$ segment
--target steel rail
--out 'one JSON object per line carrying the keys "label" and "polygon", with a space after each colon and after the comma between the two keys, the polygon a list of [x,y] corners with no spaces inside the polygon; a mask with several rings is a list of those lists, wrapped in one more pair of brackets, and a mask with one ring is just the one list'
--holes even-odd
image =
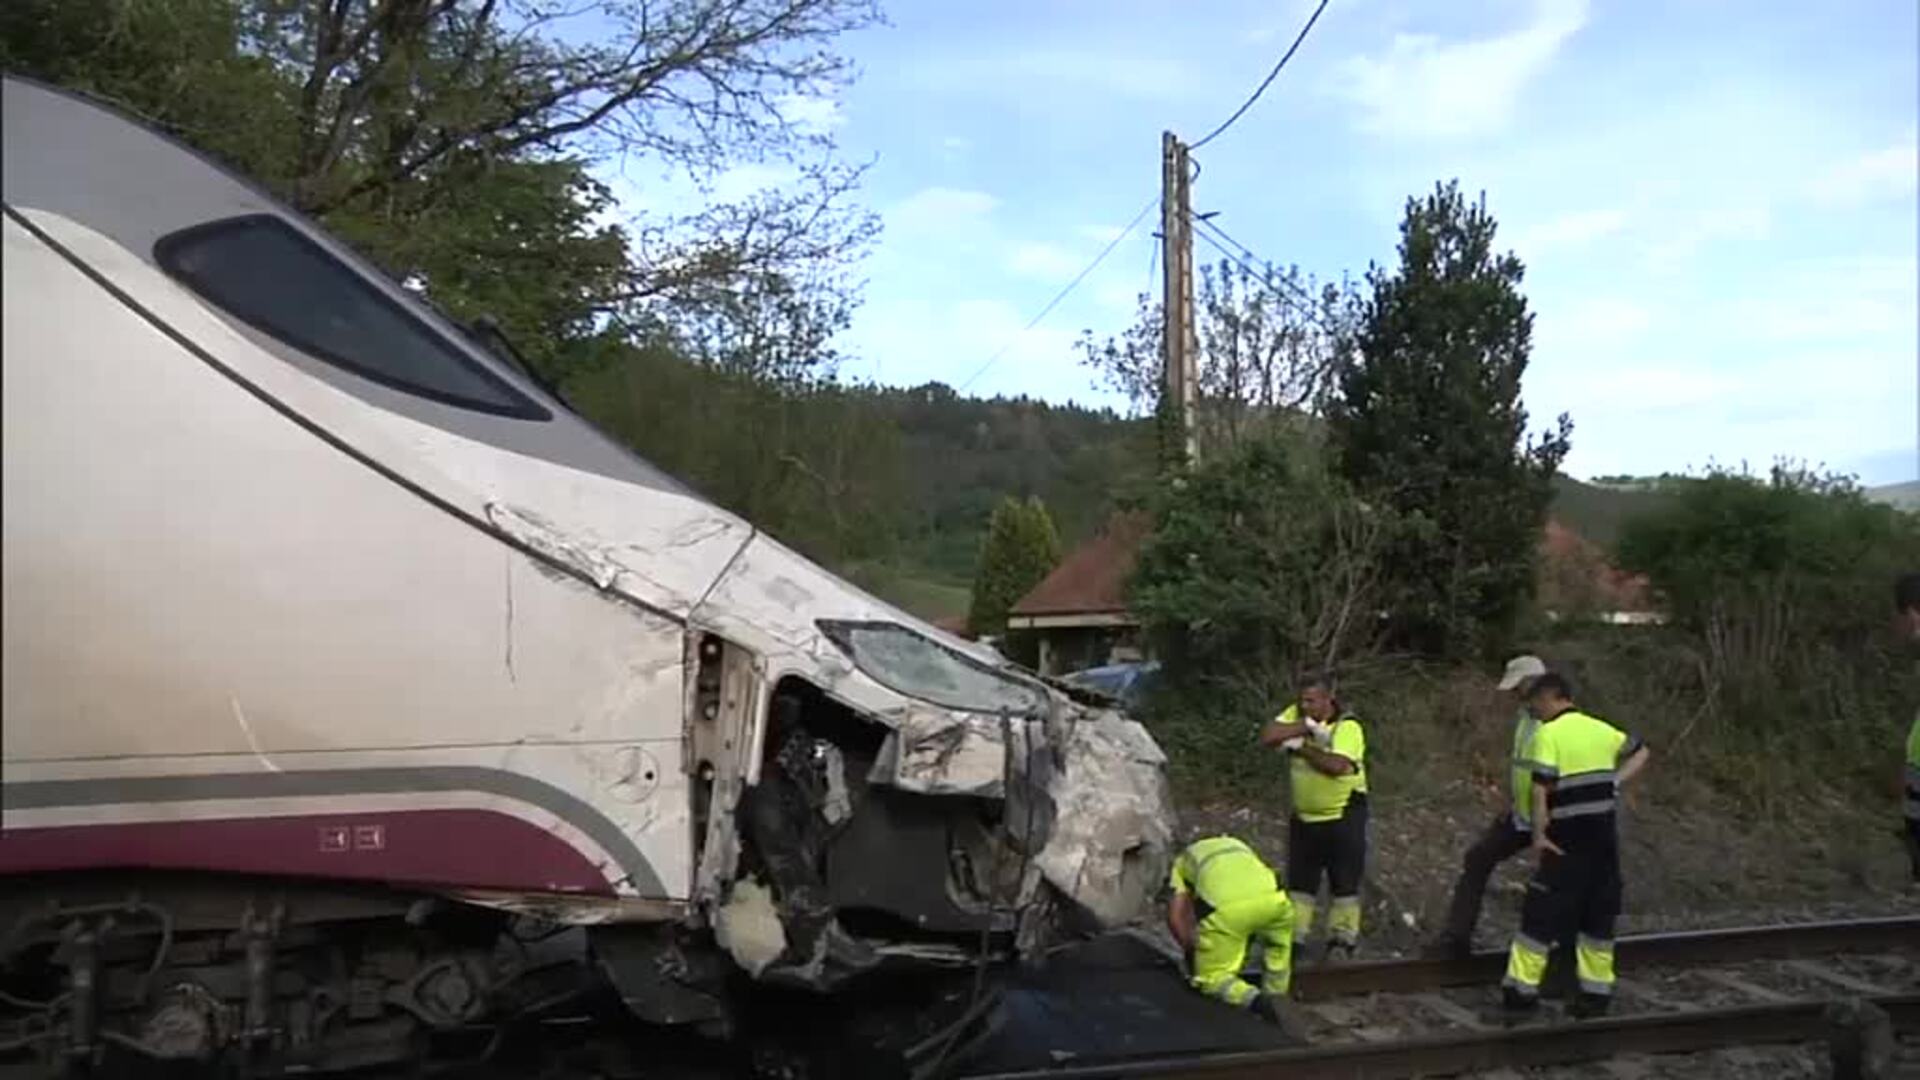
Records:
{"label": "steel rail", "polygon": [[[1391,1080],[1483,1070],[1553,1066],[1629,1054],[1694,1053],[1721,1047],[1820,1041],[1828,1033],[1827,1001],[1794,1002],[1521,1026],[1509,1029],[1378,1043],[1344,1043],[1274,1051],[1211,1054],[971,1076],[967,1080],[1118,1080],[1122,1078],[1158,1078],[1164,1080]],[[1889,1013],[1897,1032],[1920,1031],[1920,993],[1870,999]]]}
{"label": "steel rail", "polygon": [[[1872,953],[1920,947],[1920,917],[1903,916],[1881,918],[1658,933],[1622,937],[1616,942],[1616,967],[1621,973],[1758,960],[1829,956],[1838,953]],[[1506,952],[1486,950],[1468,957],[1369,961],[1301,968],[1295,972],[1294,995],[1305,1002],[1372,992],[1405,992],[1497,982],[1505,970]],[[1568,965],[1555,963],[1556,972]]]}

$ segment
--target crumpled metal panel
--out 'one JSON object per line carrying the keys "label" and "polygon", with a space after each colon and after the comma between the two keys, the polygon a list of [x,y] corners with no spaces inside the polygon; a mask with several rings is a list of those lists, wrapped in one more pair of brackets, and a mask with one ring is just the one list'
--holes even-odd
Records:
{"label": "crumpled metal panel", "polygon": [[1163,753],[1142,725],[1113,712],[1090,712],[1068,726],[1059,765],[1046,782],[1055,809],[1046,842],[1034,862],[1051,885],[1107,927],[1123,925],[1139,917],[1165,879],[1172,860],[1176,822]]}
{"label": "crumpled metal panel", "polygon": [[[920,794],[1003,798],[1010,759],[1002,719],[914,704],[888,715],[892,728],[869,775],[869,782]],[[1025,723],[1007,725],[1014,740],[1012,763],[1017,772],[1024,756]]]}
{"label": "crumpled metal panel", "polygon": [[889,717],[895,726],[869,776],[871,782],[921,794],[1007,798],[1006,781],[1011,774],[1015,786],[1006,816],[1016,834],[1027,833],[1029,798],[1036,802],[1033,863],[1053,888],[1088,912],[1103,926],[1120,926],[1140,916],[1163,880],[1172,860],[1175,823],[1164,754],[1143,726],[1116,713],[1060,704],[1061,715],[1049,723],[1021,720],[1004,725],[999,717],[962,714],[931,708],[908,708]]}

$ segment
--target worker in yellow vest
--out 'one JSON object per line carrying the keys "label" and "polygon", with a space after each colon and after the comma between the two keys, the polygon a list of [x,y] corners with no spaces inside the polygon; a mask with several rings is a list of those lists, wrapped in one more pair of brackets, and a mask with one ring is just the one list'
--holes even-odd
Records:
{"label": "worker in yellow vest", "polygon": [[[1904,803],[1905,837],[1910,860],[1911,883],[1920,888],[1920,708],[1917,711],[1907,737],[1904,770]],[[1901,575],[1895,586],[1895,603],[1901,628],[1912,642],[1920,645],[1920,572]]]}
{"label": "worker in yellow vest", "polygon": [[1365,732],[1359,720],[1340,706],[1331,676],[1316,676],[1305,681],[1297,700],[1261,732],[1262,745],[1281,747],[1289,756],[1289,783],[1292,808],[1289,823],[1286,883],[1294,914],[1296,951],[1303,948],[1313,928],[1321,880],[1328,879],[1330,896],[1326,956],[1330,961],[1350,958],[1357,947],[1361,926],[1360,888],[1364,875],[1368,841],[1368,784],[1365,757]]}
{"label": "worker in yellow vest", "polygon": [[1464,856],[1441,933],[1428,948],[1429,955],[1461,959],[1472,953],[1472,939],[1489,879],[1500,863],[1527,850],[1531,842],[1532,768],[1525,755],[1539,722],[1525,706],[1525,698],[1533,680],[1548,671],[1543,661],[1530,654],[1510,659],[1496,687],[1514,698],[1516,713],[1510,746],[1510,805],[1493,818]]}
{"label": "worker in yellow vest", "polygon": [[1534,679],[1527,696],[1528,707],[1541,722],[1526,755],[1533,768],[1532,849],[1539,861],[1523,907],[1520,928],[1512,943],[1503,992],[1504,1005],[1516,1015],[1535,1010],[1550,952],[1573,936],[1580,992],[1570,1011],[1577,1018],[1606,1013],[1614,987],[1613,937],[1622,894],[1616,813],[1619,790],[1644,767],[1651,753],[1640,740],[1575,707],[1569,682],[1550,671]]}
{"label": "worker in yellow vest", "polygon": [[[1196,989],[1229,1005],[1250,1009],[1275,1023],[1283,1023],[1281,1002],[1290,990],[1293,916],[1288,898],[1281,890],[1274,871],[1243,841],[1227,835],[1195,841],[1174,860],[1170,881],[1173,894],[1168,907],[1168,930],[1191,959],[1191,983]],[[1256,988],[1241,977],[1249,943],[1258,939],[1264,946],[1262,986]]]}

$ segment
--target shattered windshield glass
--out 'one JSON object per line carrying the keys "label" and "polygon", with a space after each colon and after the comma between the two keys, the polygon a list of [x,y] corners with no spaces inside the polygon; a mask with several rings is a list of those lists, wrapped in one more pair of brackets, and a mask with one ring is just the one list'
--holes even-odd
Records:
{"label": "shattered windshield glass", "polygon": [[1038,715],[1045,711],[1045,697],[1041,689],[994,670],[905,627],[890,623],[821,623],[823,631],[845,651],[862,671],[893,690],[947,707],[978,712]]}

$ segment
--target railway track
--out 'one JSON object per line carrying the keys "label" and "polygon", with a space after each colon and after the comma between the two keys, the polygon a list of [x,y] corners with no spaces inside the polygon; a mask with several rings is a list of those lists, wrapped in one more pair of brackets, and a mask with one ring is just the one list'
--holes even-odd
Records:
{"label": "railway track", "polygon": [[[1297,1015],[1306,1046],[1069,1062],[1060,1067],[972,1072],[967,1080],[1072,1080],[1141,1077],[1223,1080],[1441,1076],[1555,1066],[1640,1055],[1703,1054],[1737,1046],[1755,1075],[1790,1076],[1796,1069],[1782,1064],[1797,1059],[1815,1076],[1805,1044],[1824,1043],[1835,1024],[1834,1003],[1868,1001],[1887,1017],[1897,1076],[1920,1076],[1920,1045],[1898,1046],[1898,1039],[1920,1037],[1920,916],[1643,935],[1620,939],[1616,950],[1622,980],[1613,1016],[1575,1023],[1558,1018],[1551,1002],[1539,1019],[1509,1027],[1491,1005],[1506,956],[1491,950],[1465,958],[1376,961],[1303,969],[1296,974]],[[1683,1075],[1716,1076],[1733,1071],[1733,1060],[1704,1059],[1674,1068]],[[1669,1068],[1644,1066],[1600,1075],[1669,1076]],[[1556,960],[1547,990],[1551,999],[1568,962]],[[1762,1047],[1786,1047],[1771,1059]]]}

